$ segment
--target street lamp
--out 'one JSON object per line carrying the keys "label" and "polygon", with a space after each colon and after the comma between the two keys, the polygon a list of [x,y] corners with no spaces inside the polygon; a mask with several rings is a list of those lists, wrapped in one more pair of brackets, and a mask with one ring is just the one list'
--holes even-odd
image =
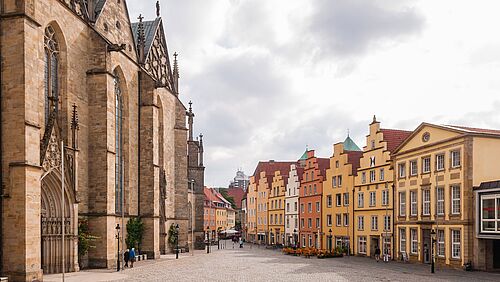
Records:
{"label": "street lamp", "polygon": [[177,223],[175,227],[176,233],[176,259],[178,259],[179,253],[179,247],[178,242],[179,244],[178,240],[179,242],[179,226]]}
{"label": "street lamp", "polygon": [[117,271],[120,271],[120,239],[120,226],[118,223],[115,228],[116,230],[116,237],[118,245],[117,248]]}
{"label": "street lamp", "polygon": [[332,230],[330,227],[329,232],[329,251],[331,254],[332,250]]}
{"label": "street lamp", "polygon": [[207,236],[206,244],[207,246],[207,255],[209,252],[210,237],[209,234],[210,236],[209,230],[210,232],[210,228],[211,227],[207,226],[207,234],[206,232]]}
{"label": "street lamp", "polygon": [[431,233],[431,273],[435,273],[435,268],[434,257],[435,259],[434,252],[434,245],[436,241],[436,233],[434,229],[432,229],[430,235]]}

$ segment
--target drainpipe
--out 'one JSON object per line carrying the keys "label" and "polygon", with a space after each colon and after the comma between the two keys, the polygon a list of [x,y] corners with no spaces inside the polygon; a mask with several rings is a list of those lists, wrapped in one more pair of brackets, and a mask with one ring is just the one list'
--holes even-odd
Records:
{"label": "drainpipe", "polygon": [[396,217],[395,210],[395,189],[396,185],[395,184],[396,178],[394,177],[392,185],[392,229],[392,234],[393,241],[391,247],[391,260],[394,260],[395,256],[396,235],[395,224]]}
{"label": "drainpipe", "polygon": [[[351,198],[353,210],[352,217],[351,225],[352,229],[352,233],[353,235],[350,241],[350,249],[352,249],[352,253],[350,254],[354,255],[354,244],[356,243],[355,230],[355,187],[353,183],[352,194],[352,198]],[[351,250],[348,251],[351,252]]]}
{"label": "drainpipe", "polygon": [[141,207],[140,200],[140,178],[141,180],[140,173],[140,169],[141,165],[140,161],[141,157],[141,142],[140,136],[141,136],[140,132],[141,128],[141,109],[142,81],[142,72],[140,69],[138,72],[138,135],[137,133],[138,138],[137,142],[138,146],[138,166],[137,170],[138,174],[137,179],[137,198],[138,208],[137,206],[138,214],[139,218],[141,214],[140,211],[140,205]]}
{"label": "drainpipe", "polygon": [[[3,87],[2,82],[2,69],[0,65],[0,276],[3,276],[3,154],[2,149],[3,145],[2,140],[2,117],[3,109],[1,109],[2,103],[2,91]],[[2,37],[0,34],[0,60],[1,62],[2,50]],[[0,31],[2,27],[2,20],[0,20]]]}

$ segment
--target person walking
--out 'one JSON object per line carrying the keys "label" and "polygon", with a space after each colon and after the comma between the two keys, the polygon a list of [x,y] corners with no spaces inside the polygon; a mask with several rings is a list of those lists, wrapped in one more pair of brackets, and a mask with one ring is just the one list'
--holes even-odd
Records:
{"label": "person walking", "polygon": [[376,246],[375,251],[375,258],[377,262],[379,262],[381,251],[379,247],[380,246]]}
{"label": "person walking", "polygon": [[240,248],[243,248],[243,241],[241,237],[239,239],[239,244]]}
{"label": "person walking", "polygon": [[124,267],[128,267],[129,257],[130,259],[129,249],[126,249],[123,256],[124,262],[125,262]]}
{"label": "person walking", "polygon": [[130,266],[132,269],[135,261],[135,248],[131,248],[130,253],[129,251],[129,256],[131,264],[131,266]]}

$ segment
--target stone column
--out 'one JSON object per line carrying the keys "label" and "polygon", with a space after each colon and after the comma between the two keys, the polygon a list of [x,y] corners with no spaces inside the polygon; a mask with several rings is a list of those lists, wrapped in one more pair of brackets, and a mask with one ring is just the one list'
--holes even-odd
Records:
{"label": "stone column", "polygon": [[[2,213],[3,221],[2,236],[3,270],[5,275],[9,276],[9,281],[29,281],[42,279],[41,258],[40,206],[41,200],[41,183],[40,150],[41,128],[38,111],[39,99],[43,95],[38,83],[42,79],[43,73],[38,56],[39,51],[43,48],[43,31],[38,23],[31,19],[32,11],[25,11],[24,5],[17,5],[18,1],[3,1],[3,13],[1,23],[1,38],[2,52],[1,56],[2,74],[2,132],[3,184],[4,193]],[[14,17],[10,17],[6,14],[18,14]]]}
{"label": "stone column", "polygon": [[140,198],[139,205],[140,215],[145,227],[141,248],[141,252],[147,254],[149,258],[159,258],[160,254],[159,233],[159,205],[160,189],[159,185],[160,169],[158,164],[159,136],[159,128],[158,109],[153,82],[149,78],[145,78],[142,91],[141,116],[140,141],[141,146],[140,151]]}

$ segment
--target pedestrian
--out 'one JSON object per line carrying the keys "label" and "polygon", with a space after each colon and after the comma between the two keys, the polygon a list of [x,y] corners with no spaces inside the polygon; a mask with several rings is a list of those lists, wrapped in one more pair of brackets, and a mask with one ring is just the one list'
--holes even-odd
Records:
{"label": "pedestrian", "polygon": [[129,257],[130,259],[129,249],[126,249],[123,256],[125,264],[124,267],[128,267]]}
{"label": "pedestrian", "polygon": [[135,260],[135,248],[131,248],[130,253],[129,251],[129,256],[131,264],[131,266],[129,267],[133,268]]}
{"label": "pedestrian", "polygon": [[243,241],[241,237],[240,236],[239,241],[240,248],[243,248]]}
{"label": "pedestrian", "polygon": [[379,262],[381,251],[379,247],[380,246],[376,246],[375,251],[375,258],[377,262]]}

